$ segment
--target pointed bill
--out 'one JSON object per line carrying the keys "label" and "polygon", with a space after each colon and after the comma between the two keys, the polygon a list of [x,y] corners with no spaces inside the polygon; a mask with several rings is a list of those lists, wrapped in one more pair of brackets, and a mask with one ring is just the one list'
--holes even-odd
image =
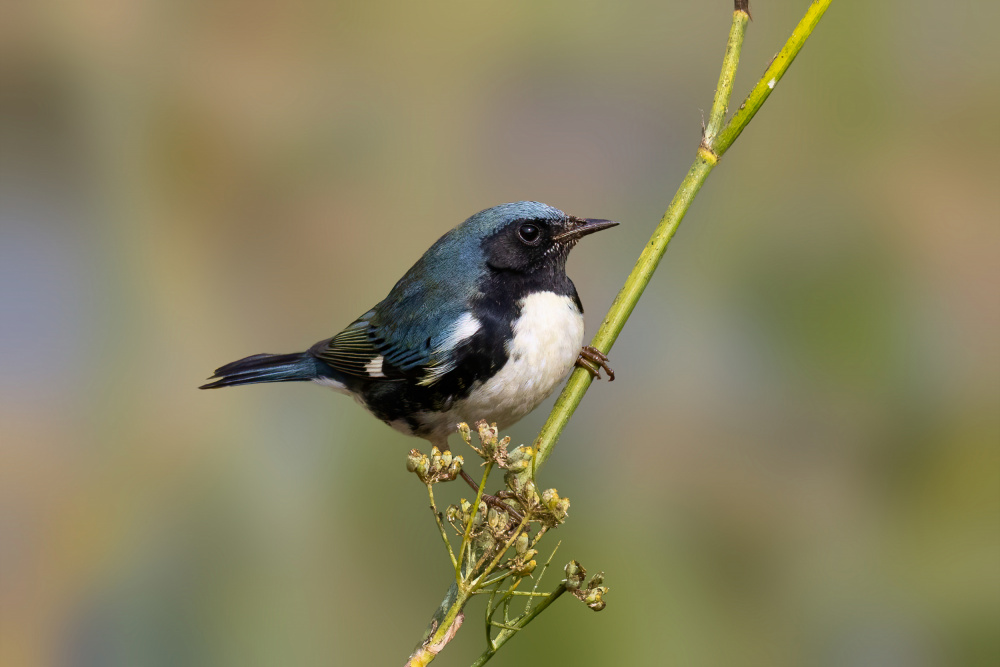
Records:
{"label": "pointed bill", "polygon": [[575,241],[586,235],[616,226],[621,224],[615,221],[600,219],[581,219],[570,215],[568,223],[568,230],[552,238],[557,242]]}

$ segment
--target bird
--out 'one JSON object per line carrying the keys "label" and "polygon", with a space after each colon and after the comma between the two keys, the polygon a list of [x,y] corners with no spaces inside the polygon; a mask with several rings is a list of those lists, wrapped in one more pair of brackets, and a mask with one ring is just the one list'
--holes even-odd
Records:
{"label": "bird", "polygon": [[[440,237],[393,287],[385,298],[335,335],[294,354],[255,354],[219,367],[201,389],[274,382],[311,382],[352,396],[375,417],[404,434],[421,437],[444,452],[459,422],[488,421],[503,429],[526,416],[579,365],[596,378],[604,368],[610,382],[615,377],[605,354],[584,344],[583,304],[565,269],[568,255],[582,237],[620,224],[612,220],[577,218],[540,202],[523,201],[498,205],[475,214]],[[478,486],[462,471],[467,483]]]}

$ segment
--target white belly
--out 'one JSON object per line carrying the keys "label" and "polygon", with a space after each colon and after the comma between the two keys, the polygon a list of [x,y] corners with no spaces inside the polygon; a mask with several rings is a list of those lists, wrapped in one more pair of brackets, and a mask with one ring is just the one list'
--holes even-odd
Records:
{"label": "white belly", "polygon": [[498,423],[501,429],[517,422],[551,394],[573,369],[583,343],[584,331],[583,316],[572,298],[549,292],[531,294],[523,300],[521,314],[514,328],[514,336],[508,345],[508,361],[492,378],[475,386],[468,397],[458,402],[448,413],[443,427],[452,430],[458,421],[472,422],[481,419]]}
{"label": "white belly", "polygon": [[[481,419],[497,423],[500,428],[505,428],[517,422],[551,394],[573,369],[583,343],[584,331],[583,316],[572,298],[549,292],[531,294],[521,301],[521,314],[514,327],[514,336],[507,346],[508,361],[491,379],[475,384],[468,397],[455,402],[448,411],[436,413],[422,413],[417,417],[430,432],[431,438],[441,445],[462,421],[472,423]],[[342,383],[327,378],[314,380],[318,384],[329,387],[341,393],[352,394]],[[411,427],[404,419],[389,425],[405,434],[412,435]],[[365,406],[360,396],[354,397]]]}

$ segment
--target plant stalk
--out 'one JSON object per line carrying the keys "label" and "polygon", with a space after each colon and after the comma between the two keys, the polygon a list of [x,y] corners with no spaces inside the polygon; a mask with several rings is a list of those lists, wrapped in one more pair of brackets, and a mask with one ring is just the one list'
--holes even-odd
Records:
{"label": "plant stalk", "polygon": [[809,8],[789,38],[728,124],[717,137],[713,145],[714,152],[721,157],[746,127],[769,96],[776,85],[781,79],[830,5],[833,0],[815,0]]}
{"label": "plant stalk", "polygon": [[710,148],[721,127],[726,115],[739,61],[747,24],[750,19],[748,2],[736,2],[730,33],[713,104],[710,112],[708,125],[704,128],[702,145]]}
{"label": "plant stalk", "polygon": [[[744,103],[718,135],[710,134],[715,122],[720,122],[725,113],[749,15],[747,0],[735,0],[732,26],[709,122],[693,163],[603,321],[591,345],[607,355],[646,287],[688,209],[710,172],[757,112],[804,44],[832,0],[815,0],[782,49],[769,66]],[[546,461],[559,437],[593,380],[587,370],[575,369],[534,443],[536,454],[533,460],[532,478]]]}
{"label": "plant stalk", "polygon": [[490,660],[500,648],[520,630],[528,624],[566,591],[565,586],[561,584],[556,590],[539,602],[538,606],[526,615],[520,619],[511,627],[502,631],[492,643],[470,667],[480,667]]}

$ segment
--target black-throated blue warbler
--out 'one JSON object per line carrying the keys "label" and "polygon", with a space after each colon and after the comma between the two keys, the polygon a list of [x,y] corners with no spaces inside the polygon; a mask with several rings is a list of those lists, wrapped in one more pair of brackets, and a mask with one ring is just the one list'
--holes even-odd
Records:
{"label": "black-throated blue warbler", "polygon": [[477,213],[441,237],[394,286],[386,298],[339,333],[297,354],[258,354],[221,366],[202,389],[266,382],[311,381],[354,396],[373,415],[403,433],[427,439],[443,451],[458,422],[485,419],[505,428],[526,415],[550,394],[578,363],[596,377],[601,366],[614,378],[605,356],[593,348],[582,347],[584,331],[582,303],[564,268],[569,252],[583,236],[619,224],[608,220],[578,218],[541,203],[525,201],[500,205]]}

